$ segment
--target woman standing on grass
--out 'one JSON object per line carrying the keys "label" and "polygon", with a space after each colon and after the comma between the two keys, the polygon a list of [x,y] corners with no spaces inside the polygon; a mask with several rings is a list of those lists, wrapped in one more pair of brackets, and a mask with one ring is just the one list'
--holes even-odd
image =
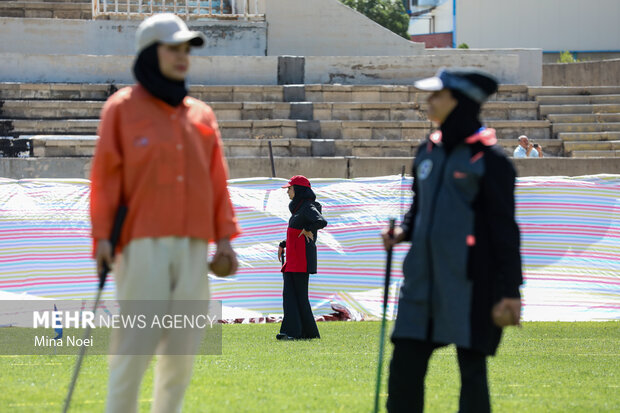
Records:
{"label": "woman standing on grass", "polygon": [[[118,91],[108,99],[102,111],[98,132],[99,138],[91,172],[91,215],[97,265],[100,275],[104,266],[112,267],[112,244],[108,241],[118,208],[126,205],[128,212],[120,238],[119,253],[114,270],[117,298],[121,303],[121,311],[132,300],[166,303],[166,308],[179,301],[207,302],[209,295],[207,272],[208,242],[213,239],[217,246],[214,261],[224,256],[232,263],[231,274],[236,271],[237,259],[230,240],[240,233],[227,185],[228,171],[217,121],[212,109],[202,102],[187,95],[186,78],[190,65],[190,49],[204,45],[206,39],[203,33],[190,31],[184,21],[174,14],[163,13],[154,15],[141,22],[136,33],[137,54],[133,68],[136,84]],[[185,391],[191,380],[195,354],[204,333],[203,329],[184,329],[170,333],[158,328],[112,330],[109,364],[109,379],[106,413],[137,412],[141,384],[153,354],[157,354],[152,412],[181,412]]]}
{"label": "woman standing on grass", "polygon": [[497,81],[490,75],[480,71],[457,69],[440,70],[437,76],[415,82],[415,88],[430,92],[428,117],[440,127],[418,148],[413,167],[413,190],[415,198],[400,227],[395,228],[392,239],[387,229],[382,232],[386,250],[404,240],[412,243],[403,264],[404,282],[401,288],[396,319],[392,336],[394,347],[390,370],[387,410],[391,413],[421,413],[424,409],[425,379],[430,358],[438,348],[451,344],[456,344],[461,381],[459,413],[490,413],[491,409],[487,374],[487,357],[495,354],[500,342],[503,327],[520,324],[521,307],[520,286],[523,280],[520,252],[520,233],[515,217],[515,189],[516,169],[497,142],[495,130],[484,127],[480,120],[480,108],[498,88]]}
{"label": "woman standing on grass", "polygon": [[[318,230],[326,226],[327,222],[321,214],[322,208],[311,188],[309,180],[303,176],[295,176],[282,188],[286,188],[290,199],[289,209],[292,215],[289,221],[286,240],[280,243],[278,253],[278,258],[283,264],[282,269],[284,282],[283,289],[283,308],[284,316],[281,326],[280,333],[275,337],[279,340],[304,339],[321,338],[312,312],[308,297],[309,274],[315,274],[317,270],[317,255],[316,242]],[[286,256],[284,253],[286,247]]]}

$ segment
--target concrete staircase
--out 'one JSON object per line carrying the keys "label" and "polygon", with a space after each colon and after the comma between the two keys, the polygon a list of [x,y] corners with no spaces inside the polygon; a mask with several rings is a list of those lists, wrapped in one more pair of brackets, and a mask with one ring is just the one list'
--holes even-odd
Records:
{"label": "concrete staircase", "polygon": [[620,87],[541,87],[539,88],[529,88],[529,95],[535,99],[540,105],[540,116],[552,122],[552,137],[561,140],[564,154],[571,157],[620,157]]}
{"label": "concrete staircase", "polygon": [[[403,165],[409,165],[417,147],[434,128],[426,117],[428,95],[408,86],[316,85],[267,86],[198,86],[191,86],[190,94],[212,106],[218,118],[232,177],[269,175],[269,142],[276,161],[278,175],[304,173],[316,177],[374,176],[399,173]],[[47,83],[0,83],[0,156],[4,157],[4,176],[87,176],[91,157],[94,152],[99,113],[106,98],[124,85]],[[524,86],[503,85],[483,108],[482,116],[487,125],[498,130],[499,144],[511,155],[518,136],[524,133],[543,146],[546,155],[561,156],[566,152],[581,157],[581,144],[596,144],[601,152],[603,157],[613,156],[619,132],[614,129],[619,119],[614,107],[604,106],[608,112],[598,113],[601,103],[589,96],[591,103],[558,105],[566,96],[548,88],[528,88]],[[532,170],[531,175],[567,173],[557,172],[556,159],[547,159],[544,164],[536,160],[516,160]],[[596,96],[613,101],[614,92]],[[584,128],[593,132],[578,132],[569,128]],[[606,165],[602,171],[615,173]],[[596,156],[596,152],[588,152],[586,156]],[[591,173],[586,164],[583,173]]]}
{"label": "concrete staircase", "polygon": [[20,0],[16,1],[12,0],[0,0],[0,17],[33,18],[81,19],[92,19],[92,10],[91,1],[87,0],[54,0],[50,1]]}
{"label": "concrete staircase", "polygon": [[[307,85],[299,86],[195,86],[190,89],[192,95],[210,104],[217,115],[228,156],[267,156],[267,140],[271,140],[275,156],[376,156],[380,157],[413,156],[416,146],[433,130],[433,124],[426,119],[427,95],[407,86],[370,86]],[[0,85],[0,98],[3,102],[0,112],[0,136],[10,136],[14,139],[4,139],[5,156],[30,150],[31,156],[90,156],[93,152],[99,113],[105,99],[122,85],[5,83]],[[521,86],[504,86],[483,109],[483,116],[489,126],[497,129],[502,144],[510,151],[517,136],[524,132],[533,138],[545,143],[547,149],[557,154],[561,148],[550,141],[550,125],[548,121],[537,120],[538,107],[536,102],[526,101],[527,89]]]}

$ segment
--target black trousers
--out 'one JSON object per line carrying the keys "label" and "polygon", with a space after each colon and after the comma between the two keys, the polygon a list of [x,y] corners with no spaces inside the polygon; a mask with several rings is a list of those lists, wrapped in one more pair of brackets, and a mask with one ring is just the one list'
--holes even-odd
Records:
{"label": "black trousers", "polygon": [[[394,351],[390,366],[390,373],[388,385],[388,393],[387,410],[391,413],[403,412],[414,413],[422,413],[424,408],[424,382],[429,360],[434,350],[441,346],[430,342],[397,338],[394,342]],[[461,387],[459,405],[459,413],[490,413],[490,401],[487,380],[486,356],[478,352],[457,347],[457,355],[461,376]]]}
{"label": "black trousers", "polygon": [[310,305],[308,295],[309,273],[299,273],[285,272],[283,275],[283,307],[284,317],[281,325],[280,332],[294,338],[302,338],[306,339],[317,338],[321,338]]}

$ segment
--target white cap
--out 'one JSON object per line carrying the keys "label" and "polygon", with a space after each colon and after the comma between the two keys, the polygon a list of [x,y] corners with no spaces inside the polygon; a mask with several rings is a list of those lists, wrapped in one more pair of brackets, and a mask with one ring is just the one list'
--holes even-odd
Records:
{"label": "white cap", "polygon": [[457,69],[459,68],[448,69],[444,68],[439,70],[436,76],[416,81],[413,85],[418,89],[428,91],[438,91],[445,88],[458,91],[477,103],[481,104],[486,101],[489,96],[497,90],[497,81],[488,73],[479,70]]}
{"label": "white cap", "polygon": [[205,42],[206,38],[203,33],[196,31],[190,31],[184,21],[173,13],[160,13],[152,16],[144,20],[139,26],[136,33],[136,51],[139,53],[146,48],[151,45],[158,42],[164,44],[181,44],[189,41],[192,46],[202,46]]}
{"label": "white cap", "polygon": [[438,91],[444,88],[444,85],[441,79],[437,76],[434,77],[426,78],[415,82],[414,85],[417,89],[428,91]]}

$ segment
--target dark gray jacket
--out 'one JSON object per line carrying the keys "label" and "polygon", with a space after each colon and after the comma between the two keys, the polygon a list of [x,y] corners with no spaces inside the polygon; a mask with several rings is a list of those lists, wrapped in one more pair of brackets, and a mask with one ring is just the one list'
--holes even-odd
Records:
{"label": "dark gray jacket", "polygon": [[487,354],[494,354],[501,338],[501,329],[495,326],[491,319],[491,307],[503,297],[519,297],[519,287],[522,283],[519,230],[515,220],[514,200],[515,170],[500,148],[495,146],[496,139],[493,129],[487,129],[454,148],[448,156],[441,144],[441,134],[437,131],[419,149],[413,167],[415,201],[403,221],[403,228],[412,246],[402,265],[405,277],[400,296],[398,314],[392,338],[412,338],[442,344],[453,343],[460,347],[474,349]]}

